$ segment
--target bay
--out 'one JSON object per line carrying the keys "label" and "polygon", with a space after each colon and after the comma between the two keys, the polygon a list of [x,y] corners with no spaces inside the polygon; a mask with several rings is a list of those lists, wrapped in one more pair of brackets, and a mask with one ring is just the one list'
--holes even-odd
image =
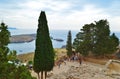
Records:
{"label": "bay", "polygon": [[[17,54],[21,54],[30,52],[34,52],[35,50],[35,39],[34,41],[26,43],[10,43],[8,46],[10,50],[16,50],[17,52]],[[53,47],[56,48],[60,48],[65,45],[66,45],[67,38],[68,32],[70,30],[50,30],[50,36],[54,38],[55,39],[60,39],[65,40],[61,42],[54,40],[52,40]],[[36,33],[36,29],[18,29],[14,30],[9,30],[12,36],[13,35],[28,34],[35,34]],[[74,31],[76,30],[72,31],[71,30],[72,37],[72,41],[73,41],[75,37],[78,32],[79,31]]]}

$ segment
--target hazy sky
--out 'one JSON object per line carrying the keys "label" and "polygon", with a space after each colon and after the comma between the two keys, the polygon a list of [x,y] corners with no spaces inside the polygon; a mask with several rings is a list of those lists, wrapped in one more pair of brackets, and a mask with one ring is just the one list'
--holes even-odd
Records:
{"label": "hazy sky", "polygon": [[109,22],[111,31],[120,31],[120,0],[0,0],[0,18],[1,22],[3,20],[8,26],[13,27],[20,28],[35,29],[37,28],[38,20],[41,10],[45,11],[46,13],[47,18],[49,27],[51,29],[60,29],[75,30],[79,30],[85,24],[89,24],[95,21],[97,21],[101,19],[107,19]]}

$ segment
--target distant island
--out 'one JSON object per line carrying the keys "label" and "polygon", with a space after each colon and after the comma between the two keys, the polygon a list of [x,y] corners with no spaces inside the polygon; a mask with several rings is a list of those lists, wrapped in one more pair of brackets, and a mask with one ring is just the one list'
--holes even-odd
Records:
{"label": "distant island", "polygon": [[65,40],[61,39],[60,39],[56,38],[58,39],[52,39],[56,41],[62,42]]}
{"label": "distant island", "polygon": [[13,27],[8,27],[8,29],[13,30],[17,30],[17,28]]}
{"label": "distant island", "polygon": [[[23,34],[19,35],[12,35],[10,38],[10,43],[20,43],[31,42],[36,39],[36,34]],[[57,39],[59,38],[54,39],[52,36],[51,39],[59,42],[63,42],[65,40],[61,39]]]}
{"label": "distant island", "polygon": [[19,35],[14,35],[10,37],[10,43],[21,43],[30,42],[34,40],[35,40],[36,36],[36,34],[23,34]]}

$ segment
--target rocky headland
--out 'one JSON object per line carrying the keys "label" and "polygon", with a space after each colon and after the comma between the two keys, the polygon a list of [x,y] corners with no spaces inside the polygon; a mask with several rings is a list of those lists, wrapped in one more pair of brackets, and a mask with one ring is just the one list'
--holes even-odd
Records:
{"label": "rocky headland", "polygon": [[35,40],[36,36],[36,34],[23,34],[19,35],[14,35],[10,37],[10,43],[21,43],[30,42],[34,40]]}

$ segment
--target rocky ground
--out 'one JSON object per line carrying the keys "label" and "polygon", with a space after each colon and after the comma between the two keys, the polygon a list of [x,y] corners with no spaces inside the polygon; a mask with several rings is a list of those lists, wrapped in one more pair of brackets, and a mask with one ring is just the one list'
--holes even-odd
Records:
{"label": "rocky ground", "polygon": [[[103,68],[104,70],[105,66],[91,63],[87,62],[85,62],[81,65],[80,66],[78,62],[66,62],[66,64],[63,63],[60,67],[60,68],[57,66],[54,67],[53,71],[49,72],[48,75],[47,79],[120,79],[120,75],[107,75],[104,71],[103,73]],[[37,76],[32,70],[32,75],[37,77]]]}

